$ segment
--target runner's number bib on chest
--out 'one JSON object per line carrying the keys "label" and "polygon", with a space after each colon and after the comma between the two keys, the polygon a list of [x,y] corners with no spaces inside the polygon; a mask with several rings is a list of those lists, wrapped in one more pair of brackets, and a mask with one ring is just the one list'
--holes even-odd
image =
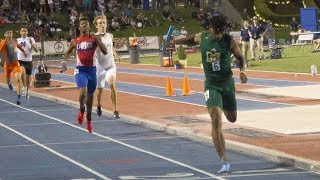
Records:
{"label": "runner's number bib on chest", "polygon": [[212,63],[212,67],[213,71],[219,71],[221,70],[220,61],[220,53],[216,53],[208,52],[206,53],[207,57],[207,62],[211,62]]}

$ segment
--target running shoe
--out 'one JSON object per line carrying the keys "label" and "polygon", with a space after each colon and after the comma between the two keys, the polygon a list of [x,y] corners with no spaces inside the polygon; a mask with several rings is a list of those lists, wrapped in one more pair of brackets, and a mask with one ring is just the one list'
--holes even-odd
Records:
{"label": "running shoe", "polygon": [[18,101],[17,99],[16,104],[19,105],[21,104],[19,99]]}
{"label": "running shoe", "polygon": [[13,87],[12,84],[8,84],[8,87],[10,91],[13,91]]}
{"label": "running shoe", "polygon": [[78,113],[78,117],[77,118],[78,122],[80,125],[86,120],[86,116],[84,112],[79,111]]}
{"label": "running shoe", "polygon": [[22,96],[26,96],[27,92],[26,93],[26,88],[24,87],[22,87],[22,93],[21,91],[22,95],[21,93]]}
{"label": "running shoe", "polygon": [[92,121],[87,121],[87,129],[89,133],[92,133],[92,129],[93,129],[91,122]]}
{"label": "running shoe", "polygon": [[217,172],[220,173],[230,173],[230,163],[223,163],[221,169]]}
{"label": "running shoe", "polygon": [[120,118],[119,113],[118,111],[114,111],[113,115],[115,119],[119,119]]}
{"label": "running shoe", "polygon": [[101,106],[97,106],[97,110],[96,111],[98,116],[101,116],[102,114]]}
{"label": "running shoe", "polygon": [[26,99],[29,100],[30,98],[28,91],[26,93]]}

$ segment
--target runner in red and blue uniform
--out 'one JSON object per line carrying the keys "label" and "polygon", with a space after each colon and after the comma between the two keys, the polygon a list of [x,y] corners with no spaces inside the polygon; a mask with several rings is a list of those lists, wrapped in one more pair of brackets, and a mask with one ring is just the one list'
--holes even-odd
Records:
{"label": "runner in red and blue uniform", "polygon": [[[76,48],[76,56],[77,66],[75,69],[74,73],[77,86],[80,90],[79,100],[80,108],[77,119],[79,124],[83,124],[83,121],[87,120],[87,130],[91,133],[92,131],[91,116],[93,101],[93,95],[96,88],[97,83],[96,72],[96,62],[93,58],[96,49],[99,47],[101,52],[104,54],[107,54],[107,49],[103,44],[100,36],[96,35],[91,35],[89,32],[90,28],[89,27],[89,22],[86,17],[81,17],[79,25],[80,35],[71,41],[70,45],[65,55],[65,58],[63,64],[67,64],[65,62],[69,57],[73,49]],[[85,110],[87,107],[87,112],[85,116]]]}

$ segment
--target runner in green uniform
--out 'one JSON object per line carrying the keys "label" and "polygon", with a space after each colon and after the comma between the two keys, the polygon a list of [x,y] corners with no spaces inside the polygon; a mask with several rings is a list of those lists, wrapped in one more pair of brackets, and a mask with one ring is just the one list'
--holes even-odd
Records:
{"label": "runner in green uniform", "polygon": [[238,61],[238,65],[240,69],[240,79],[242,83],[246,83],[247,79],[245,72],[244,73],[245,62],[237,43],[231,36],[225,33],[227,23],[224,17],[220,16],[214,16],[210,21],[210,26],[209,30],[195,35],[196,36],[190,38],[180,39],[174,41],[175,44],[200,44],[202,60],[205,76],[205,92],[204,94],[207,108],[211,118],[212,134],[213,143],[222,163],[222,168],[217,172],[222,173],[230,173],[230,164],[227,160],[225,148],[225,143],[222,131],[222,113],[223,111],[229,122],[235,123],[237,116],[237,107],[235,93],[235,85],[231,68],[231,54],[234,54]]}

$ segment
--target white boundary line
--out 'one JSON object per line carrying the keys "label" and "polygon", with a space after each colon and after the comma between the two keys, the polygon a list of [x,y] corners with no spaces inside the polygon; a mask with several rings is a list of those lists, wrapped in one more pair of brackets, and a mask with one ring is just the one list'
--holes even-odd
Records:
{"label": "white boundary line", "polygon": [[[150,140],[167,139],[174,139],[179,137],[177,136],[162,136],[164,137],[159,136],[161,137],[145,138],[121,138],[117,140],[126,141],[131,141],[146,140]],[[43,143],[43,145],[58,145],[75,144],[91,143],[104,142],[111,142],[108,140],[96,140],[94,141],[73,141],[58,143]],[[36,144],[26,144],[24,145],[18,145],[4,146],[0,146],[0,149],[11,148],[27,147],[36,146]]]}
{"label": "white boundary line", "polygon": [[[196,75],[203,75],[205,74],[195,73],[180,72],[170,71],[153,70],[147,69],[143,69],[131,68],[117,67],[123,69],[136,70],[140,70],[154,72],[170,72],[179,74]],[[295,74],[308,75],[308,73],[297,73],[283,72],[267,71],[263,71],[249,70],[247,71],[254,72],[260,72],[273,73],[286,74],[290,74],[294,75]],[[286,82],[304,82],[306,81],[288,80],[283,80],[268,78],[252,78],[248,77],[251,79],[262,80],[271,80]],[[314,84],[320,84],[320,82],[309,82],[307,83]],[[135,74],[144,75],[146,74],[132,73],[127,72],[127,75],[128,74]],[[265,86],[263,85],[254,85],[256,86]],[[200,79],[193,79],[196,80],[202,80]],[[122,73],[126,73],[126,72],[120,72]],[[162,76],[157,76],[160,77],[164,77]],[[179,79],[183,79],[181,78],[176,78]],[[151,76],[155,76],[157,75],[153,75]],[[251,84],[253,85],[255,84]],[[273,87],[272,85],[271,87]]]}
{"label": "white boundary line", "polygon": [[[168,161],[172,163],[192,170],[197,172],[208,176],[212,178],[222,180],[226,180],[213,174],[197,168],[172,159],[143,149],[136,147],[120,141],[112,138],[108,136],[105,136],[95,132],[91,133],[102,138],[127,147],[152,156]],[[11,128],[1,123],[0,122],[0,126],[2,126],[15,133],[36,144],[41,147],[59,156],[75,164],[104,179],[110,179],[105,176],[71,159],[58,152],[57,152],[50,148],[42,144],[41,144],[34,140]],[[63,121],[57,118],[38,112],[31,109],[16,105],[16,104],[7,101],[3,99],[0,99],[0,101],[4,102],[22,109],[27,110],[34,113],[52,120],[60,122],[64,124],[83,131],[88,131],[85,129],[77,126]]]}
{"label": "white boundary line", "polygon": [[[281,74],[289,74],[293,75],[297,74],[302,75],[306,75],[310,74],[308,73],[283,72],[271,71],[255,70],[246,70],[249,72],[259,72]],[[194,75],[202,75],[204,74],[196,73],[181,72],[169,71],[153,70],[141,68],[138,68],[138,70],[141,70],[153,72],[164,72],[181,74]],[[291,82],[304,82],[306,81],[287,80],[283,80],[268,78],[250,78],[249,76],[250,79],[265,80],[286,81]],[[136,73],[122,72],[118,72],[120,73],[133,74],[150,76],[163,77],[167,77],[165,76],[149,75]],[[122,69],[137,70],[137,68],[118,67],[117,67],[118,69]],[[320,84],[320,82],[309,82],[307,83],[314,84]],[[268,87],[270,86],[260,85],[249,84],[247,85],[262,86]],[[62,67],[60,66],[50,65],[56,67]],[[200,79],[193,79],[196,80],[202,80]],[[178,79],[183,79],[181,78],[175,78]],[[145,64],[148,65],[152,65],[150,64]],[[199,68],[197,67],[192,67],[195,68]],[[273,87],[275,86],[271,86],[269,87]]]}
{"label": "white boundary line", "polygon": [[[106,180],[112,180],[107,177],[88,167],[83,164],[80,163],[58,152],[52,149],[51,148],[44,145],[29,137],[7,126],[1,123],[0,122],[0,126],[1,126],[24,138],[33,143],[50,152],[76,165],[93,174],[95,174],[94,175]],[[0,100],[3,101],[1,98]],[[5,100],[4,102],[6,102]],[[8,101],[7,103],[9,103]]]}

